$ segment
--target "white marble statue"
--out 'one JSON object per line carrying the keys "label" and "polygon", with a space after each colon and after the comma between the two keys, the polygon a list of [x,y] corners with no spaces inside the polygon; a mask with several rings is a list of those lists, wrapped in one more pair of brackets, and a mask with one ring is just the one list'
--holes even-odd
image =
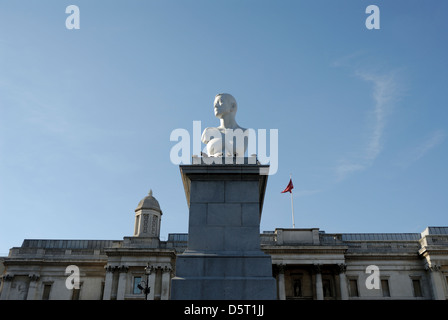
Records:
{"label": "white marble statue", "polygon": [[235,119],[235,117],[237,110],[237,103],[235,99],[232,95],[226,93],[222,93],[215,96],[214,105],[214,112],[216,117],[220,119],[220,125],[217,127],[209,127],[204,130],[201,139],[204,144],[206,144],[207,155],[210,157],[244,157],[248,144],[248,129],[243,128],[238,125]]}

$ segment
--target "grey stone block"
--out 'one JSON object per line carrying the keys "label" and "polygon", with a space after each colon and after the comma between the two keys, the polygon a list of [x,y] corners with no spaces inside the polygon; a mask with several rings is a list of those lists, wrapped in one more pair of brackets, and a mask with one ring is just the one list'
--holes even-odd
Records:
{"label": "grey stone block", "polygon": [[198,251],[221,251],[225,250],[224,239],[224,233],[225,229],[224,227],[202,226],[190,226],[189,230],[188,249]]}
{"label": "grey stone block", "polygon": [[208,203],[207,218],[207,225],[212,226],[241,226],[242,222],[241,204],[237,203],[235,204],[221,203]]}
{"label": "grey stone block", "polygon": [[204,276],[205,272],[204,266],[205,267],[203,258],[193,257],[186,255],[179,255],[176,261],[176,277],[200,277]]}
{"label": "grey stone block", "polygon": [[260,255],[227,255],[223,254],[214,256],[210,255],[190,255],[180,255],[176,263],[177,276],[185,278],[192,277],[264,277],[272,274],[272,265],[270,256],[264,254]]}
{"label": "grey stone block", "polygon": [[192,181],[191,183],[190,200],[190,204],[197,202],[205,203],[224,202],[224,181],[204,181],[201,180],[197,181]]}
{"label": "grey stone block", "polygon": [[251,202],[259,202],[259,190],[258,181],[225,181],[225,202],[236,202],[240,203]]}
{"label": "grey stone block", "polygon": [[205,203],[193,203],[190,205],[189,214],[189,226],[202,226],[206,224],[207,222],[207,209],[208,205]]}
{"label": "grey stone block", "polygon": [[229,277],[225,278],[173,278],[172,299],[205,300],[276,300],[276,284],[275,279],[267,277],[261,278],[244,278],[236,277],[232,278]]}
{"label": "grey stone block", "polygon": [[232,251],[253,251],[260,250],[260,240],[259,227],[227,227],[224,231],[224,246],[225,250]]}
{"label": "grey stone block", "polygon": [[239,277],[264,277],[272,274],[272,264],[269,256],[260,257],[238,256],[228,257],[221,256],[214,258],[207,258],[208,262],[205,266],[205,272],[207,276]]}
{"label": "grey stone block", "polygon": [[260,221],[260,206],[258,202],[254,203],[243,203],[242,206],[242,226],[248,227],[251,226],[255,226],[259,227]]}

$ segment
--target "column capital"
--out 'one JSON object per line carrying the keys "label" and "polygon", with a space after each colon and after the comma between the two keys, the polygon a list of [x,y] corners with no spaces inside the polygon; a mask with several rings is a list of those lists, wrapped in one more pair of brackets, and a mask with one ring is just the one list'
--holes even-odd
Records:
{"label": "column capital", "polygon": [[121,273],[127,273],[129,269],[129,266],[123,265],[119,266],[118,265],[117,270]]}
{"label": "column capital", "polygon": [[110,272],[111,273],[115,272],[115,271],[117,268],[117,266],[107,265],[103,268],[105,268],[106,272]]}
{"label": "column capital", "polygon": [[425,270],[428,271],[435,272],[439,271],[441,267],[440,264],[432,263],[434,264],[428,264],[425,266]]}
{"label": "column capital", "polygon": [[344,273],[346,272],[347,266],[345,263],[342,263],[337,265],[337,269],[339,273],[339,274]]}
{"label": "column capital", "polygon": [[277,270],[279,274],[284,274],[286,269],[286,264],[282,263],[278,264],[276,264]]}
{"label": "column capital", "polygon": [[157,267],[153,265],[150,265],[149,263],[144,267],[145,273],[149,271],[149,274],[152,274],[153,272]]}
{"label": "column capital", "polygon": [[4,281],[12,281],[14,277],[14,275],[12,274],[6,274],[2,276],[1,275],[1,279]]}
{"label": "column capital", "polygon": [[312,267],[312,272],[316,274],[320,274],[322,270],[322,264],[314,264],[310,267]]}
{"label": "column capital", "polygon": [[161,270],[163,272],[170,272],[174,269],[171,263],[165,263],[167,264],[163,264],[151,265],[149,267],[151,272],[155,270]]}
{"label": "column capital", "polygon": [[106,272],[110,272],[112,273],[116,271],[120,272],[128,272],[129,268],[129,266],[123,265],[107,265],[103,268],[105,268]]}
{"label": "column capital", "polygon": [[173,269],[171,265],[172,264],[169,264],[162,266],[162,271],[165,272],[171,272]]}
{"label": "column capital", "polygon": [[38,281],[40,277],[39,275],[35,274],[29,274],[28,276],[30,279],[30,281]]}

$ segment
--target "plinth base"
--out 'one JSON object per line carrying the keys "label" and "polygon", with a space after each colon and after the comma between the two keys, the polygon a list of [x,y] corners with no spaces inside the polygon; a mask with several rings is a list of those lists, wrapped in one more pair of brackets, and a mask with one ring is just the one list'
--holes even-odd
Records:
{"label": "plinth base", "polygon": [[256,252],[244,254],[231,253],[227,252],[217,252],[212,254],[186,252],[177,257],[176,266],[176,277],[172,279],[172,287],[171,298],[176,300],[180,299],[197,300],[271,300],[276,299],[276,282],[272,276],[272,268],[271,257],[261,252]]}
{"label": "plinth base", "polygon": [[194,278],[182,278],[176,277],[172,279],[173,289],[171,295],[171,299],[176,300],[275,300],[276,284],[275,279],[271,278],[229,277],[224,278],[220,277],[212,278],[214,277],[206,278],[202,277]]}

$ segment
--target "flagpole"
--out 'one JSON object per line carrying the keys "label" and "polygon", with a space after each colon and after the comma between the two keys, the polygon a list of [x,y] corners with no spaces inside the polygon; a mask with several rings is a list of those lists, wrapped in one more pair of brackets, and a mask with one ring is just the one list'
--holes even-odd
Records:
{"label": "flagpole", "polygon": [[291,190],[291,200],[292,214],[292,218],[293,228],[295,228],[294,215],[293,199],[293,194]]}
{"label": "flagpole", "polygon": [[[291,199],[292,215],[292,220],[293,228],[295,228],[294,213],[293,198],[293,194],[291,189],[290,191]],[[292,181],[292,174],[290,174],[290,181]]]}
{"label": "flagpole", "polygon": [[292,174],[290,174],[290,180],[287,186],[281,193],[284,193],[289,192],[291,195],[291,200],[292,216],[292,220],[293,228],[295,228],[294,214],[293,197],[292,189],[294,188],[292,181]]}

